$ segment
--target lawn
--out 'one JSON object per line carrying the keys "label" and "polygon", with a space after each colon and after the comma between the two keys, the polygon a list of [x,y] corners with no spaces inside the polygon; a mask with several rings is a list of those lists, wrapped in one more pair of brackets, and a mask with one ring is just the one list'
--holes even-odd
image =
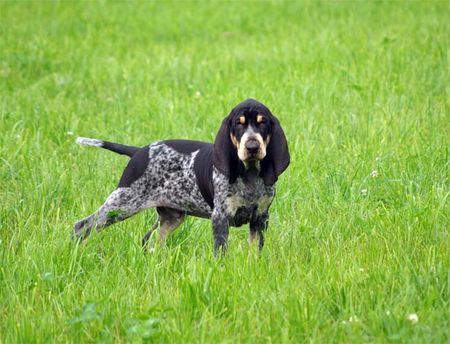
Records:
{"label": "lawn", "polygon": [[[356,343],[365,342],[444,343],[450,340],[449,136],[450,128],[448,90],[449,8],[447,2],[180,2],[34,2],[0,2],[0,179],[0,343],[95,342],[163,342],[204,343],[272,342]],[[73,223],[97,209],[117,184],[128,159],[106,151],[75,145],[77,135],[141,146],[164,138],[186,138],[213,141],[222,119],[234,105],[251,96],[265,103],[278,117],[288,138],[292,163],[279,180],[265,247],[260,255],[247,243],[248,227],[231,229],[228,255],[217,260],[213,257],[211,225],[207,220],[189,218],[164,246],[151,253],[144,253],[139,242],[156,218],[152,209],[94,235],[80,246],[71,240]]]}

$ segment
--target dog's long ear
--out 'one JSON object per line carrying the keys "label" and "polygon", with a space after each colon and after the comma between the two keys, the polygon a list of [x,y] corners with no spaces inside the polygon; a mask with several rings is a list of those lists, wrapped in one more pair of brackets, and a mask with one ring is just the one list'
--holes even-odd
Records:
{"label": "dog's long ear", "polygon": [[232,142],[230,137],[231,131],[231,121],[233,112],[224,119],[221,126],[215,139],[213,151],[213,163],[216,168],[222,173],[229,178],[229,183],[234,183],[237,178],[239,170],[239,159],[237,153],[237,149]]}
{"label": "dog's long ear", "polygon": [[283,130],[277,118],[273,115],[271,116],[272,128],[272,132],[268,146],[266,156],[261,163],[261,170],[260,174],[264,181],[265,185],[273,185],[277,180],[279,175],[281,175],[287,168],[290,162],[290,158],[287,141]]}

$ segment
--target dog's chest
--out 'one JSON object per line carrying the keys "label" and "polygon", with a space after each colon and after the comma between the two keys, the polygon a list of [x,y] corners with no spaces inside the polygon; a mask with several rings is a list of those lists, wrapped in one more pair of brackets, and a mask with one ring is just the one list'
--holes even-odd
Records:
{"label": "dog's chest", "polygon": [[273,187],[267,187],[259,180],[252,183],[244,183],[242,180],[238,179],[237,183],[230,185],[230,189],[226,201],[227,211],[229,218],[230,224],[234,226],[240,226],[251,221],[252,216],[266,213],[274,197],[274,191]]}

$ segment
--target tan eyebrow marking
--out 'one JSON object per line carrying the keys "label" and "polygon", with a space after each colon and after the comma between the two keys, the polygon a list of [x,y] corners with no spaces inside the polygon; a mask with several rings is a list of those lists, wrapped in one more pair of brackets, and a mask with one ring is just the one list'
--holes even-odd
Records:
{"label": "tan eyebrow marking", "polygon": [[256,121],[258,122],[256,123],[260,123],[263,122],[263,116],[261,115],[257,115]]}
{"label": "tan eyebrow marking", "polygon": [[239,119],[239,121],[241,124],[245,124],[246,118],[245,120],[245,116],[240,116]]}

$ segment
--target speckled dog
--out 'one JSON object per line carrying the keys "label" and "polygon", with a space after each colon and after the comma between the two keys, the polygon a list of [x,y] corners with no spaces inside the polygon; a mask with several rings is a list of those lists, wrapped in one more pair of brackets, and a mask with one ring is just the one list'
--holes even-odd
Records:
{"label": "speckled dog", "polygon": [[275,184],[279,175],[286,169],[290,161],[287,142],[283,131],[277,119],[266,106],[255,100],[249,99],[237,105],[223,121],[216,138],[214,144],[196,141],[182,140],[168,140],[156,142],[142,148],[123,145],[94,139],[78,138],[77,142],[84,145],[100,147],[132,157],[121,178],[118,187],[95,213],[77,222],[74,226],[75,236],[80,239],[86,238],[94,227],[98,231],[114,223],[125,219],[147,208],[156,207],[159,219],[142,240],[144,247],[159,224],[159,237],[162,241],[183,222],[186,214],[211,219],[213,232],[215,253],[226,249],[230,225],[238,227],[246,223],[250,223],[250,241],[258,241],[260,250],[264,244],[264,233],[268,223],[268,211],[275,194]]}

